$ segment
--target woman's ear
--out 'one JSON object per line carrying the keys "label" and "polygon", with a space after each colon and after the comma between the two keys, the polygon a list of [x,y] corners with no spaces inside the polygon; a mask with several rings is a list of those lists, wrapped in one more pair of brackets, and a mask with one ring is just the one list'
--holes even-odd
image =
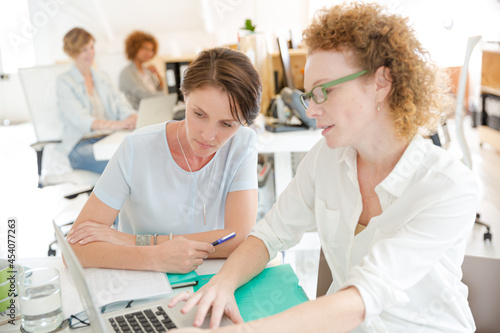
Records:
{"label": "woman's ear", "polygon": [[378,103],[382,103],[386,99],[390,92],[392,87],[392,78],[389,68],[384,66],[380,66],[376,71],[374,76],[375,78],[377,101]]}

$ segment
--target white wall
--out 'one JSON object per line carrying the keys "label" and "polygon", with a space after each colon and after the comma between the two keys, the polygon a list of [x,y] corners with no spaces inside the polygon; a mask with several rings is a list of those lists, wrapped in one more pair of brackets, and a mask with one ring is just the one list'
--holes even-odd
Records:
{"label": "white wall", "polygon": [[[159,41],[159,54],[173,56],[196,53],[202,49],[219,45],[238,43],[238,33],[247,18],[251,18],[259,31],[264,31],[270,35],[287,35],[292,31],[296,36],[308,24],[315,11],[322,6],[342,2],[338,0],[119,0],[18,0],[0,2],[0,12],[5,13],[0,21],[0,62],[6,72],[15,72],[17,67],[51,64],[62,61],[71,61],[62,51],[62,38],[69,29],[80,26],[90,31],[96,38],[96,64],[116,79],[119,71],[126,62],[123,52],[123,41],[132,30],[139,29],[153,33]],[[437,63],[442,66],[458,66],[462,64],[467,37],[476,34],[484,35],[484,40],[500,40],[500,0],[378,0],[392,11],[409,17],[419,37]],[[0,119],[16,115],[27,116],[25,106],[15,102],[20,100],[18,80],[2,81],[2,89],[8,89],[9,93],[0,94]],[[480,55],[472,59],[471,70],[476,81],[480,68]],[[449,29],[444,28],[443,23],[453,20],[453,26]]]}

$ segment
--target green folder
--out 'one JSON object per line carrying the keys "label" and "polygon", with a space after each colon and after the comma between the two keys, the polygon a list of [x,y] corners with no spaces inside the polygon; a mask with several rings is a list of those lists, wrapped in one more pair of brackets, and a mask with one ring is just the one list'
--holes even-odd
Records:
{"label": "green folder", "polygon": [[[235,298],[241,315],[245,322],[262,318],[276,314],[309,300],[301,286],[299,286],[299,281],[295,273],[289,264],[283,265],[275,266],[264,269],[261,273],[235,291]],[[198,277],[198,284],[194,287],[194,291],[199,290],[202,286],[208,282],[213,275],[203,275]]]}
{"label": "green folder", "polygon": [[167,276],[169,281],[172,288],[176,288],[181,287],[185,285],[189,285],[191,283],[189,282],[194,282],[199,280],[199,276],[198,275],[195,271],[191,271],[191,272],[184,274],[168,273]]}

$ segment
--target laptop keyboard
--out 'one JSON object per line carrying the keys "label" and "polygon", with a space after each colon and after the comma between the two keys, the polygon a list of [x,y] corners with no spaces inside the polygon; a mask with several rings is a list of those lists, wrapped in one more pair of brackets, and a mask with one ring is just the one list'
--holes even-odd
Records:
{"label": "laptop keyboard", "polygon": [[152,309],[148,309],[114,317],[108,319],[115,332],[147,332],[145,333],[154,332],[164,332],[177,327],[168,316],[162,306],[158,306],[156,310]]}

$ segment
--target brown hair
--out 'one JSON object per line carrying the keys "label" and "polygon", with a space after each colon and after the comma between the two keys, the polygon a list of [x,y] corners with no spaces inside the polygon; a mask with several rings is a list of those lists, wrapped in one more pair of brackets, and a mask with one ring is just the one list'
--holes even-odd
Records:
{"label": "brown hair", "polygon": [[[262,85],[259,74],[245,54],[241,52],[225,48],[214,48],[201,52],[185,71],[181,86],[181,90],[184,95],[188,96],[190,92],[198,88],[208,85],[219,88],[228,93],[231,113],[236,120],[243,124],[241,116],[246,124],[252,124],[256,118],[260,110],[260,105],[262,89]],[[241,115],[239,114],[236,106],[240,107]]]}
{"label": "brown hair", "polygon": [[158,43],[156,39],[153,35],[140,31],[134,31],[125,39],[125,52],[128,59],[132,61],[134,60],[139,50],[145,42],[149,42],[153,44],[153,52],[156,56],[158,48]]}
{"label": "brown hair", "polygon": [[63,38],[63,51],[67,54],[72,58],[76,57],[81,51],[84,46],[88,44],[91,40],[95,42],[95,38],[88,32],[81,28],[77,27],[72,29],[68,32],[66,34]]}
{"label": "brown hair", "polygon": [[372,76],[381,65],[389,69],[392,83],[392,87],[388,97],[388,101],[394,122],[395,132],[398,137],[410,140],[421,127],[430,131],[435,130],[437,122],[442,115],[444,103],[447,99],[443,88],[445,83],[437,73],[437,68],[430,60],[428,53],[417,39],[414,30],[408,26],[408,19],[394,14],[388,14],[380,5],[356,3],[335,6],[329,9],[323,8],[317,14],[314,21],[303,33],[303,37],[310,52],[319,49],[324,50],[353,51],[353,63],[368,71],[368,76]]}

